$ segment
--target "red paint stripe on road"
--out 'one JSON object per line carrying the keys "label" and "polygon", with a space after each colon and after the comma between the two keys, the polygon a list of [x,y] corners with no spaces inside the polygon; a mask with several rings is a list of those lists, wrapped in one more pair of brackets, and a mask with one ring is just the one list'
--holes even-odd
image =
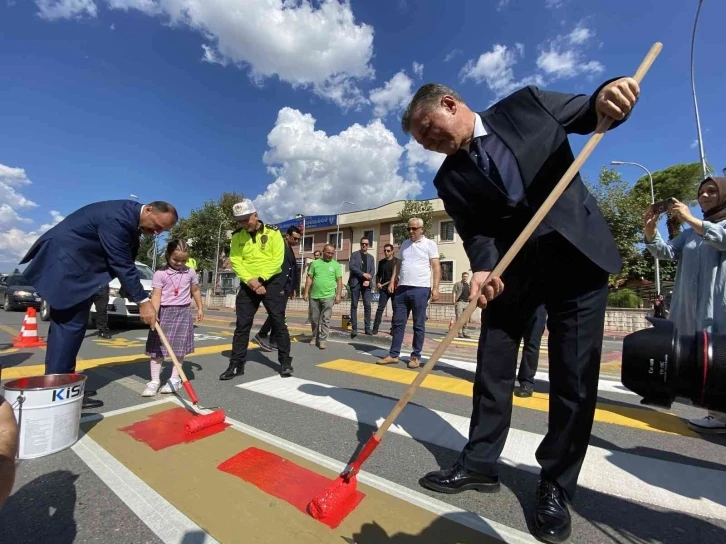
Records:
{"label": "red paint stripe on road", "polygon": [[[327,489],[334,481],[270,452],[253,447],[246,449],[217,466],[219,470],[240,478],[268,494],[285,501],[307,515],[307,506],[313,497],[317,496]],[[348,502],[320,521],[332,528],[337,527],[342,521],[362,500],[366,496],[357,490],[355,494]]]}
{"label": "red paint stripe on road", "polygon": [[161,450],[176,445],[193,442],[221,432],[231,424],[220,423],[192,433],[185,432],[185,424],[199,417],[182,407],[180,407],[152,414],[149,418],[126,427],[119,429],[138,441],[145,443],[155,451]]}

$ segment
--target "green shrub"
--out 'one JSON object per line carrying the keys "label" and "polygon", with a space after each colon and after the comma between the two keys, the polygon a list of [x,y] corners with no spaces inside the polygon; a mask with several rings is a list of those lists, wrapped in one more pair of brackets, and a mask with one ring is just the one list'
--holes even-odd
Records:
{"label": "green shrub", "polygon": [[606,306],[616,308],[641,308],[642,301],[638,295],[633,291],[629,289],[618,289],[620,290],[613,291],[609,293]]}

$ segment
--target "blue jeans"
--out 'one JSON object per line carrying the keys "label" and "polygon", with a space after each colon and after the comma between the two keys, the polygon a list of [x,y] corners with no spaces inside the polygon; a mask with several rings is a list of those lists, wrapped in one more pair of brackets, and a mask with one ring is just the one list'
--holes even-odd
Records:
{"label": "blue jeans", "polygon": [[427,306],[431,290],[427,287],[399,286],[395,291],[393,299],[393,336],[389,355],[394,358],[399,357],[407,320],[410,313],[413,313],[413,324],[414,332],[412,357],[420,358],[424,342],[426,313]]}

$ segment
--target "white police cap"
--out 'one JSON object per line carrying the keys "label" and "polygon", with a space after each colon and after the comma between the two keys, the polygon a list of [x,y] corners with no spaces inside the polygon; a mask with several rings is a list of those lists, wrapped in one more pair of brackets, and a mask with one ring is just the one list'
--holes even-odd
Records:
{"label": "white police cap", "polygon": [[256,213],[256,209],[251,199],[245,199],[242,201],[234,204],[232,212],[235,219],[241,219],[245,218],[254,213]]}

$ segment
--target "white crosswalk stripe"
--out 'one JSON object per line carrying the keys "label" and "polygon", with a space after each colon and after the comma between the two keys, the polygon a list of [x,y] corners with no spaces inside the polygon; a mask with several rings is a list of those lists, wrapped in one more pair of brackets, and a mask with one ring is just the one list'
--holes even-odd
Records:
{"label": "white crosswalk stripe", "polygon": [[[709,518],[726,519],[726,472],[635,455],[591,446],[588,452],[579,481],[580,486],[632,501]],[[395,400],[303,379],[270,377],[236,386],[241,389],[334,415],[345,419],[370,425],[379,425],[395,404]],[[394,433],[458,451],[465,445],[470,420],[462,416],[429,409],[415,404],[409,403],[390,430]],[[501,459],[503,463],[532,472],[540,472],[535,457],[536,448],[542,439],[542,435],[511,428]]]}

